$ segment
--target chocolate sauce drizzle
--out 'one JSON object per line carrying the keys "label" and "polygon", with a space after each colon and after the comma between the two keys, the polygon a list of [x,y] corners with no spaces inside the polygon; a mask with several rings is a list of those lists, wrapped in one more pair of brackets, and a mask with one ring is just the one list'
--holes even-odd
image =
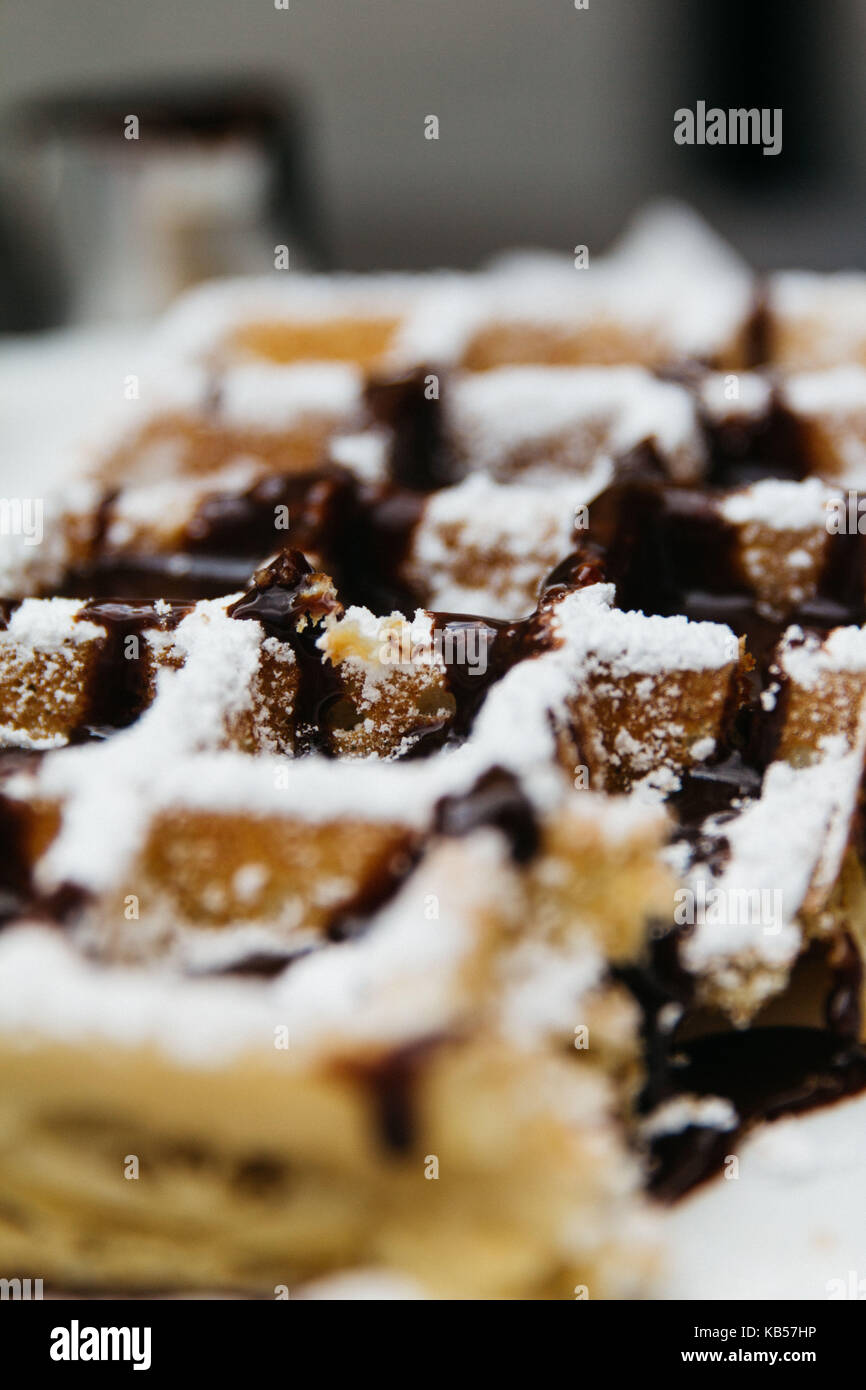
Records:
{"label": "chocolate sauce drizzle", "polygon": [[426,753],[446,742],[454,744],[464,741],[490,688],[517,662],[525,657],[539,654],[546,645],[544,630],[536,614],[514,622],[486,618],[473,614],[432,612],[433,630],[445,667],[449,689],[456,703],[454,717],[441,737],[432,736],[423,740],[422,751]]}
{"label": "chocolate sauce drizzle", "polygon": [[230,961],[225,964],[191,969],[188,973],[196,977],[203,976],[236,976],[267,980],[275,978],[291,965],[311,954],[316,949],[310,945],[294,951],[255,952]]}
{"label": "chocolate sauce drizzle", "polygon": [[[743,1031],[730,1028],[684,1038],[682,1028],[695,1004],[694,980],[683,970],[679,958],[680,931],[674,930],[653,941],[646,966],[619,968],[614,973],[630,989],[641,1008],[646,1083],[637,1106],[646,1115],[662,1103],[684,1095],[728,1098],[737,1114],[735,1127],[728,1131],[693,1123],[679,1132],[657,1137],[650,1143],[648,1188],[659,1200],[674,1201],[716,1174],[755,1124],[806,1111],[866,1091],[866,1047],[859,1042],[862,963],[853,943],[830,959],[831,983],[825,1006],[826,1027],[753,1025]],[[675,1022],[665,1025],[665,1005],[676,1005]]]}
{"label": "chocolate sauce drizzle", "polygon": [[727,488],[743,486],[767,477],[801,481],[811,471],[807,442],[801,424],[780,399],[778,391],[774,389],[771,395],[769,409],[764,415],[738,417],[733,413],[721,421],[713,420],[704,415],[702,422],[709,453],[708,485]]}
{"label": "chocolate sauce drizzle", "polygon": [[66,573],[56,592],[70,597],[157,598],[182,601],[218,597],[248,587],[250,577],[288,538],[276,525],[277,508],[288,509],[291,546],[312,556],[334,578],[346,602],[366,605],[377,611],[418,606],[421,596],[412,592],[400,575],[400,569],[427,494],[458,479],[457,465],[443,427],[440,399],[429,390],[430,369],[422,368],[409,374],[374,379],[365,390],[366,419],[389,428],[389,483],[370,486],[330,461],[302,473],[274,473],[240,494],[216,493],[204,498],[182,531],[175,550],[165,553],[116,552],[105,543],[118,493],[110,490],[104,495],[89,560]]}
{"label": "chocolate sauce drizzle", "polygon": [[99,649],[96,669],[89,678],[86,712],[72,742],[102,737],[132,723],[149,701],[152,675],[141,635],[148,630],[173,631],[193,607],[188,603],[174,604],[168,613],[149,600],[95,600],[84,605],[76,616],[75,622],[89,621],[105,629],[107,635]]}
{"label": "chocolate sauce drizzle", "polygon": [[[141,636],[148,630],[172,631],[190,610],[190,604],[177,604],[168,611],[148,600],[101,600],[84,604],[75,617],[76,622],[91,622],[102,628],[107,635],[96,643],[95,667],[88,673],[83,711],[69,741],[73,744],[103,739],[134,722],[150,700],[153,671]],[[34,813],[27,803],[3,795],[0,780],[0,926],[28,912],[59,923],[78,913],[87,895],[70,885],[48,896],[38,892],[32,877],[30,840]],[[3,749],[0,753],[0,771],[4,778],[39,759],[43,755]],[[5,605],[7,622],[12,605]]]}
{"label": "chocolate sauce drizzle", "polygon": [[[783,724],[787,692],[785,678],[770,666],[783,631],[792,623],[823,637],[834,626],[866,622],[866,537],[856,534],[829,535],[816,595],[785,613],[773,615],[760,604],[740,564],[738,534],[720,512],[717,493],[673,486],[660,478],[653,459],[642,449],[623,462],[612,484],[589,505],[589,528],[582,533],[579,548],[562,562],[548,579],[548,584],[568,583],[583,572],[614,583],[618,607],[666,616],[677,614],[726,624],[745,639],[754,666],[745,691],[734,691],[719,746],[710,761],[684,775],[682,789],[668,803],[680,821],[685,838],[698,842],[701,824],[711,814],[725,813],[734,801],[758,794],[765,769],[773,758]],[[772,678],[778,687],[774,709],[765,710],[759,697]],[[720,837],[714,851],[719,864],[725,848]],[[735,708],[740,696],[746,696],[742,708]]]}
{"label": "chocolate sauce drizzle", "polygon": [[717,1172],[726,1156],[734,1152],[744,1133],[759,1122],[802,1113],[866,1090],[866,1047],[815,1027],[779,1026],[715,1033],[679,1044],[676,1072],[680,1093],[724,1097],[731,1101],[740,1120],[734,1132],[693,1125],[679,1133],[663,1136],[653,1142],[649,1190],[661,1200],[672,1201]]}
{"label": "chocolate sauce drizzle", "polygon": [[254,619],[260,623],[268,635],[288,644],[295,655],[301,677],[295,704],[295,735],[297,752],[317,751],[330,756],[327,720],[327,712],[345,693],[336,667],[326,661],[316,645],[319,635],[318,622],[329,613],[340,610],[340,605],[325,590],[309,584],[313,569],[306,557],[298,550],[286,550],[255,576],[252,588],[227,609],[229,616],[239,620]]}
{"label": "chocolate sauce drizzle", "polygon": [[[317,751],[331,755],[327,715],[338,701],[348,698],[338,671],[317,648],[317,622],[329,613],[341,613],[343,605],[334,597],[311,596],[312,565],[299,550],[285,551],[256,575],[251,589],[227,610],[231,618],[259,620],[268,635],[290,644],[298,661],[301,682],[296,702],[297,752]],[[414,731],[419,736],[406,757],[424,757],[446,745],[465,741],[487,692],[516,662],[545,650],[550,640],[543,606],[526,619],[510,622],[460,613],[432,613],[433,634],[445,667],[448,689],[454,701],[453,715]]]}
{"label": "chocolate sauce drizzle", "polygon": [[422,596],[404,579],[403,568],[415,529],[424,513],[425,495],[393,483],[366,485],[356,481],[341,496],[339,505],[331,515],[325,543],[321,549],[323,567],[332,575],[346,605],[366,606],[378,614],[396,610],[409,613],[422,604]]}
{"label": "chocolate sauce drizzle", "polygon": [[21,600],[5,600],[0,602],[0,630],[6,630],[10,619],[15,611],[20,605]]}
{"label": "chocolate sauce drizzle", "polygon": [[[834,626],[866,621],[866,540],[857,533],[829,536],[816,596],[791,611],[773,616],[760,607],[738,562],[738,536],[720,513],[713,489],[699,492],[666,484],[638,456],[590,506],[590,525],[577,551],[560,565],[548,582],[568,582],[585,566],[598,578],[614,582],[619,607],[725,623],[745,639],[755,665],[740,709],[730,708],[721,743],[711,759],[687,771],[668,803],[694,856],[719,873],[729,852],[723,828],[739,803],[759,795],[764,773],[778,746],[788,694],[785,678],[771,664],[776,646],[789,623],[822,637]],[[826,1002],[827,1028],[751,1026],[684,1041],[658,1021],[664,1004],[675,1004],[686,1018],[694,1005],[693,983],[679,965],[679,933],[670,931],[655,943],[647,968],[618,972],[641,1004],[648,1079],[640,1107],[646,1111],[678,1094],[719,1095],[730,1099],[740,1118],[735,1133],[694,1125],[653,1142],[650,1188],[660,1199],[673,1200],[717,1171],[744,1131],[759,1121],[812,1108],[866,1089],[866,1049],[857,1040],[860,1031],[861,961],[853,942],[834,960],[834,982]],[[800,478],[806,472],[794,424],[775,403],[769,417],[742,435],[720,433],[713,441],[713,482],[730,486],[765,476]],[[764,710],[759,696],[772,678],[778,686],[774,709]],[[717,828],[709,835],[704,824],[711,815]]]}
{"label": "chocolate sauce drizzle", "polygon": [[[294,547],[305,551],[332,553],[337,550],[344,515],[351,512],[357,483],[345,469],[327,465],[308,472],[268,476],[243,493],[217,493],[205,496],[184,528],[176,551],[160,553],[114,552],[97,543],[89,562],[66,575],[61,591],[78,597],[145,597],[184,601],[220,597],[248,586],[251,574],[291,535]],[[110,518],[113,494],[103,504]],[[277,525],[287,517],[288,529]]]}
{"label": "chocolate sauce drizzle", "polygon": [[[335,602],[310,584],[309,553],[335,580],[342,602],[409,611],[421,601],[402,576],[404,560],[429,493],[458,479],[459,470],[446,440],[440,402],[428,397],[426,368],[404,376],[371,383],[365,397],[369,417],[392,431],[389,483],[371,486],[335,466],[269,477],[241,495],[214,495],[201,502],[175,553],[119,556],[104,545],[116,494],[105,494],[90,563],[66,576],[58,592],[91,600],[82,615],[108,629],[93,694],[79,737],[100,737],[135,720],[148,696],[146,664],[125,658],[126,639],[150,627],[174,627],[194,600],[246,590],[229,611],[236,620],[253,619],[294,650],[302,678],[296,706],[298,750],[328,753],[328,713],[345,694],[338,673],[316,648],[317,623]],[[802,479],[809,471],[807,441],[776,395],[764,417],[702,421],[710,458],[709,489],[700,491],[669,485],[653,448],[644,444],[619,462],[614,483],[591,504],[589,531],[546,579],[538,614],[509,624],[474,615],[434,614],[434,629],[441,641],[456,714],[416,744],[415,757],[466,737],[489,688],[518,660],[545,648],[544,605],[563,591],[607,579],[615,583],[619,607],[724,622],[746,638],[756,666],[746,705],[732,716],[714,758],[688,772],[670,806],[695,854],[719,869],[727,852],[722,828],[736,801],[759,794],[764,770],[773,757],[785,694],[783,682],[775,715],[762,710],[759,699],[777,638],[791,621],[815,632],[866,619],[866,536],[830,536],[818,594],[795,611],[776,618],[759,609],[737,557],[736,533],[716,509],[714,491],[769,477]],[[680,965],[676,931],[656,941],[647,967],[617,971],[641,1005],[648,1081],[639,1105],[645,1111],[679,1093],[729,1096],[744,1126],[832,1100],[866,1087],[866,1052],[858,1043],[861,958],[853,944],[839,955],[827,1004],[828,1029],[758,1027],[685,1041],[659,1020],[666,1002],[691,1011],[694,985]],[[442,798],[436,809],[436,831],[460,836],[493,825],[506,835],[516,862],[525,863],[537,852],[539,832],[534,812],[513,775],[495,766],[464,795]],[[655,1142],[652,1191],[670,1200],[714,1172],[738,1135],[695,1127]],[[403,1153],[414,1143],[414,1077],[432,1042],[399,1051],[368,1072],[385,1147]],[[22,807],[0,796],[0,921],[33,902]],[[385,866],[364,896],[335,918],[331,934],[335,941],[356,934],[411,868],[417,847],[408,846],[401,860]],[[265,977],[290,965],[294,955],[249,956],[228,969]],[[274,526],[277,507],[288,508],[293,549],[259,570],[283,536]],[[464,657],[468,637],[484,655],[473,673]],[[180,600],[166,618],[147,599]],[[701,827],[711,813],[721,822],[720,832],[709,838]],[[760,358],[761,307],[757,307],[754,352]],[[6,625],[16,603],[0,603],[0,626]],[[52,906],[58,919],[68,909],[58,902]]]}
{"label": "chocolate sauce drizzle", "polygon": [[614,482],[589,505],[589,528],[582,533],[579,549],[562,563],[566,572],[581,561],[594,565],[616,586],[618,607],[662,615],[681,614],[694,619],[725,622],[747,638],[752,655],[762,658],[790,622],[822,632],[841,624],[862,624],[866,616],[866,537],[853,532],[829,536],[816,596],[777,618],[765,615],[738,558],[739,540],[736,528],[725,520],[718,506],[722,493],[675,486],[662,480],[646,458],[637,453],[621,465]]}
{"label": "chocolate sauce drizzle", "polygon": [[[30,812],[24,803],[4,795],[0,789],[0,927],[12,922],[26,912],[34,900],[34,894],[28,849]],[[12,775],[21,765],[40,754],[27,755],[5,750],[0,756],[0,766],[4,775]]]}
{"label": "chocolate sauce drizzle", "polygon": [[436,1035],[399,1047],[371,1065],[360,1064],[349,1069],[365,1082],[371,1094],[378,1132],[385,1150],[402,1156],[413,1149],[418,1136],[416,1108],[418,1095],[418,1073],[428,1061],[431,1054],[445,1040]]}
{"label": "chocolate sauce drizzle", "polygon": [[531,861],[539,851],[540,833],[535,810],[514,774],[497,765],[482,775],[466,793],[442,797],[435,807],[434,829],[445,836],[462,837],[478,829],[491,827],[499,830],[506,836],[513,860],[520,865]]}
{"label": "chocolate sauce drizzle", "polygon": [[84,598],[101,598],[130,601],[161,598],[173,603],[221,597],[244,588],[248,583],[253,566],[248,558],[225,555],[195,554],[185,550],[150,554],[138,553],[97,555],[87,566],[70,571],[58,589],[65,596]]}
{"label": "chocolate sauce drizzle", "polygon": [[425,365],[403,375],[377,378],[369,383],[365,392],[365,401],[373,421],[388,428],[391,438],[389,467],[392,479],[398,485],[416,492],[430,492],[456,481],[456,463],[445,436],[440,397],[442,376]]}

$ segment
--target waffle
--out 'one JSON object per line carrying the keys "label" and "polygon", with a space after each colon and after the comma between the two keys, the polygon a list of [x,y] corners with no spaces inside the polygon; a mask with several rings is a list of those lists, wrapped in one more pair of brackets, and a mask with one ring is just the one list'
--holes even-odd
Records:
{"label": "waffle", "polygon": [[[493,1002],[490,953],[508,902],[470,891],[482,863],[508,887],[500,847],[482,834],[432,853],[420,882],[360,941],[302,960],[280,981],[176,980],[95,969],[36,926],[10,930],[6,938],[4,1069],[4,1259],[18,1267],[39,1254],[69,1286],[220,1288],[272,1295],[333,1271],[384,1265],[422,1283],[428,1297],[573,1297],[576,1286],[610,1297],[634,1293],[652,1266],[651,1224],[639,1205],[637,1170],[618,1140],[612,1083],[600,1067],[579,1068],[544,1044],[544,1027],[517,998],[510,998],[511,1015],[525,1019],[520,1039],[512,1042]],[[45,1014],[13,1017],[37,974]],[[117,1156],[140,1158],[141,1179],[118,1177]],[[424,920],[421,891],[439,896],[439,920]],[[583,965],[583,987],[590,996],[600,962]],[[21,1159],[35,1147],[46,1167],[40,1174]],[[54,1157],[60,1163],[60,1185],[44,1182]],[[569,1030],[578,987],[574,978],[565,1017]]]}
{"label": "waffle", "polygon": [[[687,1188],[733,1131],[781,1103],[744,1106],[701,1077],[700,1058],[736,1033],[763,1045],[769,1016],[808,1026],[837,1092],[859,1085],[865,923],[860,796],[866,741],[866,564],[856,518],[866,425],[863,367],[835,280],[760,282],[692,218],[668,210],[643,221],[623,246],[587,271],[545,256],[513,255],[472,276],[304,278],[205,287],[174,309],[148,346],[149,389],[91,443],[71,479],[46,501],[43,545],[0,537],[0,823],[8,848],[0,875],[1,1269],[10,1276],[36,1266],[57,1288],[339,1297],[516,1298],[647,1296],[658,1266],[659,1216],[647,1194]],[[814,1067],[784,1090],[807,1096]]]}
{"label": "waffle", "polygon": [[433,360],[476,372],[522,363],[560,366],[638,364],[654,368],[694,360],[729,368],[748,365],[754,312],[753,282],[746,266],[698,220],[681,209],[659,206],[637,220],[624,240],[599,262],[590,261],[586,248],[576,247],[574,258],[518,254],[504,257],[473,285],[438,286],[436,293],[422,298],[394,341],[393,355],[396,360]]}

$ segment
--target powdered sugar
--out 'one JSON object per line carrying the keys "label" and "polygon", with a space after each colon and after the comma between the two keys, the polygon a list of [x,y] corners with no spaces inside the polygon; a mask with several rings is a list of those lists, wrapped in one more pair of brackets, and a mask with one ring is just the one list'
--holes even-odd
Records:
{"label": "powdered sugar", "polygon": [[526,253],[498,258],[485,274],[470,280],[444,277],[430,294],[423,294],[394,343],[394,361],[458,363],[478,329],[492,325],[546,325],[568,333],[618,326],[635,335],[644,335],[650,352],[654,342],[665,344],[668,357],[712,358],[725,350],[743,329],[752,308],[753,280],[747,268],[696,214],[681,205],[662,202],[644,212],[612,251],[579,270],[570,258]]}
{"label": "powdered sugar", "polygon": [[664,1136],[682,1133],[686,1129],[693,1126],[714,1129],[724,1132],[736,1129],[739,1121],[736,1111],[730,1101],[722,1097],[714,1096],[679,1095],[657,1106],[640,1125],[640,1133],[646,1142]]}
{"label": "powdered sugar", "polygon": [[712,372],[704,376],[699,385],[699,399],[704,414],[717,424],[726,420],[761,419],[769,410],[772,398],[772,387],[769,379],[754,372]]}
{"label": "powdered sugar", "polygon": [[794,627],[786,632],[777,663],[785,673],[802,688],[813,689],[826,672],[866,672],[866,629],[852,626],[833,629],[823,641],[813,634],[804,635],[801,629]]}
{"label": "powdered sugar", "polygon": [[[866,406],[866,367],[852,364],[790,375],[783,384],[783,398],[794,412],[806,415],[864,410]],[[862,332],[862,311],[858,309],[857,314],[858,332]],[[866,276],[863,282],[866,289]]]}
{"label": "powdered sugar", "polygon": [[[616,680],[636,674],[659,675],[679,670],[690,671],[719,670],[731,664],[737,658],[737,642],[731,629],[721,624],[709,622],[693,622],[680,615],[668,617],[652,616],[587,604],[580,612],[580,619],[569,624],[568,637],[569,651],[584,665],[602,667]],[[568,621],[569,608],[560,607],[561,621]]]}
{"label": "powdered sugar", "polygon": [[207,498],[222,493],[241,494],[254,485],[263,475],[263,465],[251,459],[239,459],[232,463],[203,475],[171,476],[149,484],[128,486],[119,491],[112,505],[106,539],[108,546],[122,548],[130,544],[143,531],[148,543],[153,544],[154,533],[170,540],[186,526]]}
{"label": "powdered sugar", "polygon": [[203,357],[219,349],[234,329],[253,323],[307,323],[355,317],[378,319],[403,316],[414,303],[427,281],[424,277],[394,274],[353,275],[349,274],[323,275],[274,272],[273,276],[217,281],[198,286],[180,299],[154,335],[153,351],[173,357]]}
{"label": "powdered sugar", "polygon": [[609,481],[612,471],[609,463],[602,459],[587,477],[568,480],[558,472],[548,485],[501,484],[485,473],[471,473],[462,483],[432,494],[415,529],[406,570],[431,608],[442,611],[483,612],[489,617],[516,618],[534,609],[541,581],[573,547],[579,508],[587,506]]}
{"label": "powdered sugar", "polygon": [[75,554],[73,530],[86,530],[102,493],[100,487],[85,480],[64,483],[42,499],[42,542],[36,546],[31,543],[31,538],[22,529],[0,536],[0,593],[7,598],[49,591],[58,587]]}
{"label": "powdered sugar", "polygon": [[257,985],[227,980],[191,981],[162,972],[96,965],[80,956],[57,931],[35,926],[20,926],[4,934],[0,949],[0,1031],[19,1046],[30,1046],[34,1032],[60,1043],[88,1042],[126,1047],[152,1046],[169,1051],[186,1065],[208,1069],[220,1067],[240,1050],[258,1048],[265,1057],[267,1047],[272,1044],[273,1026],[282,1022],[272,991]]}
{"label": "powdered sugar", "polygon": [[0,645],[9,642],[39,652],[56,652],[65,647],[72,647],[106,637],[105,629],[90,621],[76,618],[85,605],[79,600],[59,598],[47,599],[24,599],[11,615],[5,630],[0,632]]}
{"label": "powdered sugar", "polygon": [[338,435],[331,440],[329,450],[331,459],[354,474],[364,482],[375,483],[385,481],[388,471],[389,435],[383,430],[371,429],[354,434]]}
{"label": "powdered sugar", "polygon": [[[777,322],[783,336],[784,360],[813,367],[832,366],[841,362],[856,361],[862,351],[864,340],[863,322],[866,309],[866,274],[845,271],[828,274],[805,272],[782,272],[769,277],[768,302],[771,315]],[[839,387],[837,383],[828,383],[831,396]]]}
{"label": "powdered sugar", "polygon": [[713,899],[718,908],[685,939],[684,956],[689,967],[697,972],[717,969],[742,954],[774,966],[789,966],[800,949],[802,939],[798,916],[807,905],[814,905],[836,877],[847,837],[862,764],[862,752],[849,752],[842,739],[826,740],[822,759],[811,766],[796,768],[782,761],[770,765],[765,775],[761,797],[724,824],[723,832],[731,853],[720,874],[712,878],[704,866],[695,867],[689,879],[693,889],[700,877],[707,889],[722,895]]}
{"label": "powdered sugar", "polygon": [[776,530],[807,531],[826,528],[828,500],[838,494],[816,477],[799,482],[771,479],[762,480],[728,495],[719,503],[719,510],[725,519],[736,524],[758,523]]}
{"label": "powdered sugar", "polygon": [[537,1046],[541,1043],[572,1038],[584,996],[602,981],[606,967],[605,960],[588,931],[584,943],[565,951],[543,941],[525,939],[503,958],[500,982],[502,992],[499,1025],[509,1040],[519,1046]]}
{"label": "powdered sugar", "polygon": [[697,477],[704,458],[691,397],[682,387],[660,381],[637,367],[585,368],[514,366],[455,379],[444,396],[445,415],[456,443],[475,468],[495,471],[533,447],[536,452],[548,449],[562,455],[560,468],[587,470],[600,454],[623,454],[645,440],[655,440],[674,477]]}
{"label": "powdered sugar", "polygon": [[[569,782],[557,763],[555,724],[567,720],[566,704],[575,687],[576,651],[582,650],[584,621],[605,612],[613,597],[613,586],[595,586],[564,597],[555,607],[553,623],[561,645],[517,665],[492,687],[479,713],[471,737],[462,747],[426,761],[391,764],[362,760],[342,764],[315,756],[296,760],[223,751],[227,718],[247,707],[261,640],[259,624],[227,619],[224,600],[201,603],[177,628],[172,643],[186,659],[181,670],[159,670],[156,700],[134,725],[103,744],[70,749],[42,764],[34,778],[15,779],[9,793],[58,799],[63,809],[61,829],[37,867],[39,882],[46,888],[73,881],[102,892],[121,880],[159,811],[172,808],[294,818],[320,824],[358,818],[425,830],[438,798],[466,790],[495,763],[513,770],[539,808],[549,812],[566,795]],[[614,839],[626,837],[640,827],[657,823],[660,812],[635,800],[577,797],[575,806]],[[427,632],[429,617],[415,615]]]}
{"label": "powdered sugar", "polygon": [[[263,1064],[273,1054],[274,1027],[288,1029],[289,1051],[281,1056],[283,1066],[296,1067],[315,1054],[365,1043],[386,1046],[447,1029],[473,1005],[467,965],[484,946],[491,905],[490,886],[506,867],[506,845],[495,832],[483,832],[461,843],[446,842],[433,850],[363,939],[308,956],[272,982],[178,979],[164,971],[95,966],[83,959],[55,932],[32,926],[9,931],[0,943],[0,1032],[25,1040],[36,1027],[41,1035],[67,1042],[105,1041],[125,1047],[153,1046],[191,1066],[207,1068],[223,1065],[233,1057],[256,1049]],[[437,915],[424,912],[432,893],[437,903]]]}
{"label": "powdered sugar", "polygon": [[319,416],[345,417],[360,406],[363,377],[359,369],[351,364],[326,362],[313,364],[285,365],[264,362],[233,364],[220,376],[219,420],[229,427],[266,430],[282,430],[308,417]]}

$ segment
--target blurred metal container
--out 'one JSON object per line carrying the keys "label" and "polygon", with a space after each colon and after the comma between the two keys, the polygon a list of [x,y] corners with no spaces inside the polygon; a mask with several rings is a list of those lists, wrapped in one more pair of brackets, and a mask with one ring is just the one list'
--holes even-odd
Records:
{"label": "blurred metal container", "polygon": [[[7,231],[13,276],[23,295],[45,299],[45,284],[52,284],[51,302],[42,306],[42,319],[77,324],[145,319],[162,310],[180,291],[205,278],[273,270],[276,246],[288,246],[291,266],[321,263],[323,257],[305,172],[305,154],[297,111],[261,86],[218,88],[187,85],[158,90],[52,95],[29,105],[18,114],[13,126],[11,165],[7,163],[6,186],[11,186],[18,238]],[[42,266],[42,293],[31,282]]]}

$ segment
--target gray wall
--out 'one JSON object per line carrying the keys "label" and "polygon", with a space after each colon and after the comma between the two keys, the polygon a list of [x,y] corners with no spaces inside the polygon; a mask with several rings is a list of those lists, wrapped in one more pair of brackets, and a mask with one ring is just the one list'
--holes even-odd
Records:
{"label": "gray wall", "polygon": [[[858,259],[860,216],[847,206],[862,184],[866,15],[855,0],[826,0],[841,26],[839,85],[850,110],[842,180],[818,206],[804,207],[799,193],[758,208],[699,177],[671,141],[673,107],[701,95],[689,77],[684,35],[696,11],[688,0],[590,0],[587,11],[576,11],[572,0],[291,0],[288,12],[275,10],[272,0],[8,0],[0,2],[0,58],[4,107],[56,85],[118,83],[155,77],[263,73],[296,90],[305,103],[317,192],[337,261],[348,266],[470,263],[493,249],[520,241],[568,247],[581,240],[598,246],[618,227],[626,213],[654,192],[678,191],[698,201],[752,254],[765,261],[812,250],[812,261]],[[432,112],[442,121],[439,143],[423,139],[423,117]]]}

